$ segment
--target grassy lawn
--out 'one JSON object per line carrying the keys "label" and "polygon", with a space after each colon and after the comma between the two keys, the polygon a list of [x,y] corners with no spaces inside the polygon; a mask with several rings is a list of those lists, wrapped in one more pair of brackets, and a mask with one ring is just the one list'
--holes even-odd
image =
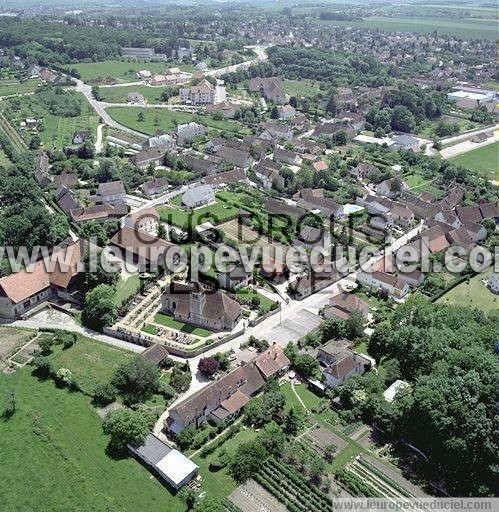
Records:
{"label": "grassy lawn", "polygon": [[295,385],[295,389],[297,393],[307,408],[310,410],[321,402],[321,397],[309,390],[305,384],[298,384],[300,385]]}
{"label": "grassy lawn", "polygon": [[320,84],[312,80],[293,80],[285,79],[283,81],[283,85],[286,92],[289,96],[294,96],[300,98],[300,97],[313,96],[320,92]]}
{"label": "grassy lawn", "polygon": [[118,283],[116,287],[115,295],[113,300],[115,304],[120,305],[126,300],[135,295],[139,292],[140,284],[140,279],[138,274],[134,274],[124,280],[123,276]]}
{"label": "grassy lawn", "polygon": [[11,162],[5,153],[1,148],[0,151],[0,166],[5,166],[10,165]]}
{"label": "grassy lawn", "polygon": [[290,410],[292,408],[299,410],[303,410],[303,407],[294,393],[290,383],[287,380],[284,384],[280,385],[279,390],[281,392],[284,394],[286,401],[286,410]]}
{"label": "grassy lawn", "polygon": [[455,163],[464,166],[490,180],[499,179],[499,142],[495,142],[461,155],[459,155],[451,159]]}
{"label": "grassy lawn", "polygon": [[0,396],[4,397],[8,390],[15,389],[17,410],[10,419],[1,422],[0,449],[2,460],[0,467],[0,490],[2,498],[2,511],[33,511],[41,509],[55,511],[108,511],[133,512],[144,510],[151,512],[185,512],[185,506],[167,490],[150,472],[131,457],[114,456],[106,452],[108,437],[103,434],[101,421],[90,405],[90,399],[81,393],[58,389],[51,380],[40,381],[32,375],[30,366],[9,376],[0,373]]}
{"label": "grassy lawn", "polygon": [[493,310],[497,310],[499,306],[499,296],[493,293],[482,283],[482,279],[486,278],[487,274],[479,274],[470,279],[469,283],[465,282],[458,285],[437,300],[437,303],[447,303],[455,305],[471,307],[477,308],[486,312]]}
{"label": "grassy lawn", "polygon": [[[234,121],[226,120],[215,120],[207,115],[199,116],[201,115],[185,112],[177,112],[162,108],[124,107],[111,107],[106,109],[109,115],[118,122],[128,127],[148,135],[153,135],[159,130],[169,131],[174,129],[177,124],[183,124],[195,121],[214,129],[221,131],[225,131],[240,135],[252,135],[250,129]],[[141,111],[144,116],[144,121],[138,121],[138,116]]]}
{"label": "grassy lawn", "polygon": [[76,69],[80,74],[83,81],[91,83],[100,83],[103,79],[112,78],[117,82],[122,82],[137,81],[136,72],[142,70],[148,70],[155,74],[162,74],[170,66],[163,62],[153,62],[137,60],[130,61],[107,60],[107,61],[87,63],[72,64],[65,67],[68,69]]}
{"label": "grassy lawn", "polygon": [[260,306],[265,313],[269,311],[271,307],[274,303],[271,299],[257,292],[251,288],[241,288],[236,292],[236,296],[237,296],[251,300],[255,296],[260,300]]}
{"label": "grassy lawn", "polygon": [[409,187],[414,193],[418,194],[422,192],[429,192],[433,194],[438,198],[442,196],[442,193],[438,187],[432,183],[433,179],[428,179],[418,174],[410,174],[402,177]]}
{"label": "grassy lawn", "polygon": [[92,393],[95,385],[109,381],[113,374],[117,366],[135,357],[133,353],[84,337],[79,337],[78,341],[70,348],[63,351],[62,346],[57,345],[53,347],[53,353],[50,358],[56,368],[67,368],[72,372],[75,379],[80,388],[87,393]]}
{"label": "grassy lawn", "polygon": [[185,230],[191,222],[193,227],[208,221],[214,224],[218,224],[235,217],[239,210],[233,206],[226,204],[221,198],[221,196],[217,195],[217,200],[214,204],[199,208],[192,211],[184,210],[168,206],[163,206],[156,208],[160,216],[162,221],[179,227]]}
{"label": "grassy lawn", "polygon": [[186,333],[192,334],[196,336],[207,337],[213,334],[213,331],[204,328],[198,327],[181,322],[176,320],[172,317],[163,313],[156,314],[154,319],[155,323]]}
{"label": "grassy lawn", "polygon": [[232,455],[240,444],[253,439],[257,436],[255,431],[251,429],[242,430],[237,434],[226,442],[212,454],[204,459],[198,456],[191,458],[199,467],[199,474],[203,477],[202,490],[207,492],[208,495],[223,498],[231,494],[237,486],[236,482],[232,478],[229,474],[227,467],[215,472],[209,471],[210,460],[217,456],[224,447],[228,454]]}
{"label": "grassy lawn", "polygon": [[157,334],[157,329],[154,325],[148,324],[146,324],[142,329],[143,332],[153,335]]}
{"label": "grassy lawn", "polygon": [[37,79],[32,79],[26,80],[21,82],[17,80],[12,78],[13,79],[4,79],[0,80],[0,97],[18,94],[30,93],[35,91],[39,82]]}
{"label": "grassy lawn", "polygon": [[128,93],[135,92],[142,94],[148,103],[166,103],[161,101],[161,93],[167,89],[166,87],[156,87],[143,85],[145,86],[129,86],[107,87],[100,87],[100,94],[103,101],[114,103],[126,103],[127,101]]}

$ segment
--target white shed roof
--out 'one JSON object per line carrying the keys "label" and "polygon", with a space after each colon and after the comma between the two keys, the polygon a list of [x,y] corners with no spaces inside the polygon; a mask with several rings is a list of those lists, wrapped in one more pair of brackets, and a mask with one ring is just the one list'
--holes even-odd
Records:
{"label": "white shed roof", "polygon": [[172,450],[162,459],[156,464],[156,468],[165,475],[177,486],[199,468],[198,466],[177,450]]}

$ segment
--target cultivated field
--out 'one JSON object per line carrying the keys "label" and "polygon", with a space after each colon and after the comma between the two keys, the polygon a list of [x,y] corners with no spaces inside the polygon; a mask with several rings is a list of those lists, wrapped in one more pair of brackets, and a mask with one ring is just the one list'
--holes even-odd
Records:
{"label": "cultivated field", "polygon": [[[203,116],[186,112],[177,112],[163,108],[146,108],[129,106],[131,107],[111,107],[106,109],[109,115],[121,124],[127,127],[148,135],[153,135],[159,130],[169,131],[174,129],[177,125],[195,121],[215,130],[224,131],[243,136],[252,134],[250,129],[234,121],[222,120],[215,120],[211,117],[207,115]],[[138,120],[139,113],[143,113],[143,121]]]}
{"label": "cultivated field", "polygon": [[29,341],[36,333],[10,327],[0,327],[0,359],[6,358],[13,354],[18,349]]}
{"label": "cultivated field", "polygon": [[309,431],[306,433],[303,439],[307,445],[312,447],[320,452],[325,452],[326,448],[331,445],[334,445],[336,448],[335,453],[340,451],[347,446],[347,442],[338,436],[334,434],[329,430],[323,427],[320,427]]}
{"label": "cultivated field", "polygon": [[454,163],[464,166],[490,180],[499,179],[499,142],[494,142],[464,154],[455,157],[451,159]]}
{"label": "cultivated field", "polygon": [[132,92],[142,94],[144,97],[146,102],[152,104],[164,103],[161,99],[162,92],[166,90],[166,87],[142,85],[136,86],[133,86],[101,87],[99,91],[103,101],[113,103],[126,103],[128,94]]}
{"label": "cultivated field", "polygon": [[100,83],[109,77],[115,82],[120,83],[138,80],[136,76],[136,72],[142,70],[148,70],[155,74],[162,74],[169,66],[163,62],[155,62],[136,60],[127,61],[109,60],[108,61],[73,64],[67,66],[67,70],[74,69],[80,74],[83,81],[91,83]]}
{"label": "cultivated field", "polygon": [[11,78],[13,79],[4,79],[0,80],[0,97],[21,94],[30,93],[35,91],[38,85],[39,81],[36,79],[32,79],[21,81]]}
{"label": "cultivated field", "polygon": [[436,31],[440,34],[452,35],[457,37],[470,38],[482,38],[493,40],[497,39],[497,22],[492,19],[450,19],[434,17],[400,16],[389,17],[385,16],[371,16],[359,21],[339,21],[335,20],[327,21],[320,21],[320,23],[326,23],[338,26],[360,27],[374,30],[378,29],[390,31],[405,32],[428,33]]}
{"label": "cultivated field", "polygon": [[249,246],[249,251],[254,246],[261,248],[267,248],[270,254],[276,261],[285,262],[285,258],[287,247],[277,242],[270,240],[267,235],[257,233],[255,230],[243,224],[239,223],[237,219],[234,219],[219,226],[220,230],[240,245],[245,246]]}

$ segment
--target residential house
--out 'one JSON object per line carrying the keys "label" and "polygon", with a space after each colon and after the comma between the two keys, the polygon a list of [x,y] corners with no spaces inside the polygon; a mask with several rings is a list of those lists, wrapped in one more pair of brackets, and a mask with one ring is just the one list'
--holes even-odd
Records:
{"label": "residential house", "polygon": [[435,216],[435,220],[441,222],[450,226],[455,229],[459,228],[463,225],[459,218],[454,211],[448,210],[443,210],[438,212]]}
{"label": "residential house", "polygon": [[245,170],[249,169],[253,164],[254,160],[249,151],[242,145],[238,148],[227,145],[223,145],[218,151],[217,156],[221,158],[221,159]]}
{"label": "residential house", "polygon": [[136,153],[130,158],[130,161],[139,168],[144,169],[151,165],[157,166],[162,164],[167,151],[164,147],[158,146],[154,146],[143,150]]}
{"label": "residential house", "polygon": [[144,183],[140,187],[144,195],[150,198],[161,194],[167,191],[169,187],[169,183],[167,178],[163,178],[159,177],[160,178],[155,178]]}
{"label": "residential house", "polygon": [[274,187],[284,187],[284,179],[279,172],[282,167],[281,165],[272,161],[268,159],[264,159],[259,162],[253,169],[257,178],[262,182],[264,188],[268,190],[272,189]]}
{"label": "residential house", "polygon": [[225,292],[219,291],[207,293],[205,289],[199,283],[187,284],[172,282],[168,290],[162,296],[161,300],[162,306],[162,310],[171,315],[177,320],[182,322],[207,328],[216,331],[232,331],[242,317],[242,309],[238,302],[228,296]]}
{"label": "residential house", "polygon": [[185,104],[202,105],[210,105],[215,103],[216,95],[216,87],[207,80],[204,79],[196,85],[186,88],[180,88],[179,92],[180,98],[180,102]]}
{"label": "residential house", "polygon": [[477,243],[483,241],[487,238],[487,231],[485,227],[481,224],[474,222],[465,220],[463,225],[467,232],[472,242]]}
{"label": "residential house", "polygon": [[266,78],[256,77],[250,79],[249,86],[250,92],[260,92],[267,101],[272,101],[278,105],[282,105],[286,104],[288,99],[281,80],[279,77],[272,77]]}
{"label": "residential house", "polygon": [[263,278],[274,282],[275,283],[280,283],[286,280],[289,276],[289,270],[285,262],[279,261],[270,257],[261,263],[260,272]]}
{"label": "residential house", "polygon": [[110,182],[104,183],[100,183],[97,190],[97,197],[96,202],[99,203],[114,204],[121,203],[125,202],[126,198],[126,191],[124,186],[121,180]]}
{"label": "residential house", "polygon": [[207,112],[212,113],[219,112],[223,117],[227,119],[233,119],[236,115],[236,113],[240,110],[241,106],[237,104],[228,102],[225,101],[215,104],[208,105],[206,109]]}
{"label": "residential house", "polygon": [[260,138],[271,140],[290,141],[293,139],[294,133],[292,128],[288,125],[273,121],[265,121],[261,125],[264,130],[260,136]]}
{"label": "residential house", "polygon": [[344,215],[343,207],[330,198],[310,196],[306,196],[298,200],[297,206],[309,211],[313,212],[318,211],[324,216],[329,218],[334,217],[336,218]]}
{"label": "residential house", "polygon": [[253,274],[251,270],[246,270],[244,266],[241,264],[233,267],[232,269],[225,272],[221,272],[218,277],[219,284],[222,288],[233,291],[249,286],[252,282],[253,278]]}
{"label": "residential house", "polygon": [[374,186],[377,194],[385,197],[392,198],[397,197],[400,193],[409,188],[402,178],[397,176],[386,180]]}
{"label": "residential house", "polygon": [[183,159],[188,168],[205,176],[213,174],[217,172],[217,167],[215,163],[209,160],[201,158],[191,155],[184,155]]}
{"label": "residential house", "polygon": [[197,208],[206,205],[215,201],[215,194],[212,187],[209,185],[201,185],[188,189],[182,196],[182,204],[188,208]]}
{"label": "residential house", "polygon": [[331,240],[329,232],[326,230],[304,225],[301,229],[297,239],[295,241],[295,245],[302,245],[310,249],[314,248],[318,248],[325,249],[331,247]]}
{"label": "residential house", "polygon": [[78,173],[72,173],[66,170],[65,170],[59,175],[54,176],[53,181],[55,185],[59,186],[63,185],[69,189],[76,189],[79,185]]}
{"label": "residential house", "polygon": [[328,366],[324,371],[323,374],[325,378],[324,385],[328,388],[333,389],[345,383],[350,378],[355,375],[362,375],[371,367],[371,361],[361,355],[346,349],[337,355],[335,361]]}
{"label": "residential house", "polygon": [[143,95],[137,92],[129,92],[127,96],[127,101],[128,103],[137,104],[145,104],[145,100]]}
{"label": "residential house", "polygon": [[411,287],[416,288],[422,285],[425,279],[425,275],[421,271],[417,269],[409,271],[404,271],[402,268],[399,275],[399,278],[407,283]]}
{"label": "residential house", "polygon": [[69,189],[63,185],[62,185],[57,188],[55,193],[54,198],[59,207],[65,214],[69,215],[72,210],[82,207],[76,199],[73,191]]}
{"label": "residential house", "polygon": [[350,140],[354,138],[357,132],[350,126],[342,123],[324,122],[323,124],[317,125],[313,132],[311,136],[314,138],[325,137],[332,139],[338,132],[343,131],[347,134],[347,140]]}
{"label": "residential house", "polygon": [[410,226],[414,222],[415,218],[414,212],[407,208],[399,204],[395,204],[390,211],[390,215],[396,224],[402,227],[406,228]]}
{"label": "residential house", "polygon": [[169,134],[162,134],[152,137],[148,138],[142,145],[142,149],[146,150],[155,148],[163,150],[163,152],[170,151],[174,151],[176,148],[175,139]]}
{"label": "residential house", "polygon": [[393,143],[390,147],[390,151],[403,150],[416,152],[420,151],[421,141],[413,136],[408,134],[400,134],[396,135],[392,135],[391,139]]}
{"label": "residential house", "polygon": [[344,320],[348,319],[354,312],[360,313],[364,319],[367,319],[369,312],[369,304],[355,295],[347,292],[342,292],[342,293],[331,298],[329,302],[329,305],[324,308],[323,314],[326,319],[333,318]]}
{"label": "residential house", "polygon": [[160,217],[155,208],[151,207],[133,212],[126,216],[122,221],[122,227],[126,227],[143,232],[156,234],[159,226]]}
{"label": "residential house", "polygon": [[368,178],[373,174],[379,172],[379,168],[371,163],[361,162],[351,171],[352,175],[356,177],[357,179],[362,180]]}
{"label": "residential house", "polygon": [[50,175],[49,170],[50,163],[48,154],[45,152],[40,152],[37,156],[37,160],[35,172],[35,179],[41,188],[46,188],[52,184],[52,179]]}
{"label": "residential house", "polygon": [[328,168],[328,164],[323,160],[318,160],[312,164],[313,169],[318,172],[327,170]]}
{"label": "residential house", "polygon": [[373,272],[360,272],[357,278],[360,283],[369,288],[377,290],[382,290],[384,291],[394,298],[399,299],[403,298],[409,291],[409,287],[408,284],[396,276],[379,271]]}
{"label": "residential house", "polygon": [[183,146],[191,142],[194,138],[204,136],[206,133],[206,128],[202,125],[195,122],[190,122],[190,123],[178,125],[174,131],[175,136],[177,140],[177,145]]}
{"label": "residential house", "polygon": [[356,203],[367,208],[368,213],[375,215],[382,214],[388,214],[391,210],[395,203],[390,199],[384,197],[380,197],[372,195],[367,195],[365,198],[359,197],[356,198]]}
{"label": "residential house", "polygon": [[279,106],[277,109],[279,119],[283,120],[287,120],[296,116],[297,112],[295,108],[288,104],[282,106]]}
{"label": "residential house", "polygon": [[227,185],[234,183],[243,182],[247,181],[247,177],[245,171],[242,169],[237,168],[233,170],[207,176],[206,176],[201,179],[201,183],[212,186],[214,188],[221,188]]}
{"label": "residential house", "polygon": [[305,216],[306,212],[304,209],[291,205],[283,201],[278,200],[273,198],[267,198],[263,206],[265,210],[272,214],[285,216],[286,217],[290,217],[295,219],[299,219]]}
{"label": "residential house", "polygon": [[426,246],[430,253],[436,253],[446,249],[451,246],[446,236],[447,230],[444,230],[441,225],[436,225],[421,233],[419,238],[421,239],[423,244]]}
{"label": "residential house", "polygon": [[274,151],[273,156],[274,160],[285,163],[289,165],[299,166],[302,162],[300,155],[292,151],[287,150],[283,148],[276,147]]}

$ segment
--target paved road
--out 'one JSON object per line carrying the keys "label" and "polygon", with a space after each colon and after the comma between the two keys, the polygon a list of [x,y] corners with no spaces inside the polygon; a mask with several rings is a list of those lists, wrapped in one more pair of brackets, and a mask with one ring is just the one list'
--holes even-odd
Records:
{"label": "paved road", "polygon": [[495,142],[499,141],[499,131],[496,131],[492,137],[483,142],[479,143],[475,143],[470,140],[464,140],[464,141],[443,149],[440,152],[441,156],[446,159],[454,157],[474,150],[491,144]]}
{"label": "paved road", "polygon": [[95,150],[96,154],[100,153],[102,149],[102,143],[103,129],[104,125],[103,124],[99,124],[97,128],[97,136],[95,144]]}
{"label": "paved road", "polygon": [[453,144],[467,140],[478,134],[483,133],[494,131],[499,129],[499,123],[494,126],[490,126],[487,128],[481,128],[474,130],[461,134],[441,139],[442,146],[445,146],[449,144]]}
{"label": "paved road", "polygon": [[[190,388],[174,402],[169,407],[159,418],[154,428],[154,433],[160,436],[164,421],[167,417],[170,409],[199,391],[211,382],[202,376],[197,370],[200,359],[211,356],[221,351],[227,351],[239,348],[241,344],[247,341],[250,336],[275,342],[284,347],[291,341],[295,341],[306,334],[307,330],[311,330],[320,324],[321,320],[317,315],[318,311],[329,302],[330,298],[351,287],[356,281],[358,271],[355,271],[328,287],[300,301],[292,301],[288,304],[282,304],[282,311],[268,318],[256,326],[248,329],[245,333],[219,347],[214,348],[188,360],[193,377]],[[386,253],[390,250],[395,251],[421,232],[422,222],[417,227],[396,240],[387,248]],[[375,256],[366,263],[365,268],[369,267],[380,260],[383,256]],[[300,329],[300,325],[305,328]]]}

